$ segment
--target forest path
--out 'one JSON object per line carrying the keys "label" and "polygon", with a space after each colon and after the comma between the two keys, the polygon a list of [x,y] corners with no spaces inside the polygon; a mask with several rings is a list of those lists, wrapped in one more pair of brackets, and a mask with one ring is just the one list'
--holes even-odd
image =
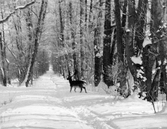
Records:
{"label": "forest path", "polygon": [[[66,94],[70,95],[69,90],[69,85],[67,81],[66,82],[63,78],[53,75],[53,71],[49,70],[46,74],[42,76],[34,82],[34,86],[27,88],[23,87],[17,88],[4,88],[4,89],[0,91],[2,96],[3,93],[3,99],[7,98],[11,98],[5,101],[4,100],[2,107],[0,105],[0,129],[68,129],[93,129],[93,127],[87,124],[87,122],[80,119],[80,118],[75,111],[74,113],[65,103],[64,98]],[[64,91],[63,94],[59,92]]]}
{"label": "forest path", "polygon": [[33,82],[35,84],[31,87],[0,87],[0,129],[161,129],[167,129],[167,111],[162,114],[154,114],[153,109],[151,104],[145,101],[133,97],[126,100],[115,100],[114,97],[101,92],[93,92],[87,88],[88,93],[79,93],[80,89],[77,89],[77,92],[72,91],[70,94],[69,90],[70,90],[69,82],[62,77],[55,75],[51,69],[45,74]]}

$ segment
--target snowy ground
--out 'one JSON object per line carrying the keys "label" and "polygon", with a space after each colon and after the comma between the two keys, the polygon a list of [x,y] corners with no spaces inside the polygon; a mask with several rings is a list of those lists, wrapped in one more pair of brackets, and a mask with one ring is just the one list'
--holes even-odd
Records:
{"label": "snowy ground", "polygon": [[0,129],[167,129],[167,105],[162,101],[157,102],[156,105],[157,114],[154,114],[153,108],[151,104],[145,101],[139,99],[134,95],[129,98],[125,100],[119,99],[101,92],[95,92],[88,88],[89,89],[87,94],[83,92],[83,93],[76,92],[69,93],[69,83],[61,77],[55,76],[51,70],[49,72],[35,81],[34,86],[28,88],[22,87],[11,87],[5,88],[0,85]]}

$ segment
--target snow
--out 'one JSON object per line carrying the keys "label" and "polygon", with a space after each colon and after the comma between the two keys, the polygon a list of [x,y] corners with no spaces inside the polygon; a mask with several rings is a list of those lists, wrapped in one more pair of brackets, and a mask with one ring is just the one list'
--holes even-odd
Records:
{"label": "snow", "polygon": [[28,88],[24,87],[15,87],[17,86],[4,87],[0,86],[0,129],[67,129],[65,128],[72,129],[159,129],[167,129],[167,104],[163,97],[166,97],[162,94],[159,99],[159,101],[155,102],[155,107],[157,112],[155,115],[152,104],[144,100],[139,99],[136,92],[132,94],[128,99],[124,99],[117,97],[117,98],[112,94],[107,94],[102,90],[102,86],[96,91],[92,89],[87,86],[88,93],[79,93],[79,89],[77,89],[77,92],[72,91],[71,94],[69,91],[70,87],[68,81],[63,78],[56,75],[55,76],[51,69],[47,73],[35,81],[33,86]]}
{"label": "snow", "polygon": [[132,62],[135,64],[140,64],[141,66],[142,62],[141,55],[137,57],[135,56],[131,57]]}
{"label": "snow", "polygon": [[152,43],[149,37],[147,36],[146,36],[143,43],[143,48],[146,46],[150,44],[152,44]]}

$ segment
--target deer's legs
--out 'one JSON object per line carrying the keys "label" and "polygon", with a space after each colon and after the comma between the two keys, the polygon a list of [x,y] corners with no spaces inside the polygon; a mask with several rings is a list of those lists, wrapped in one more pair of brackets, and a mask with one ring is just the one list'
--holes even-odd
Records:
{"label": "deer's legs", "polygon": [[72,87],[70,87],[70,93],[72,91]]}
{"label": "deer's legs", "polygon": [[86,89],[87,88],[83,87],[85,91],[85,93],[87,93]]}
{"label": "deer's legs", "polygon": [[80,87],[81,91],[80,89],[80,94],[82,91],[82,87]]}
{"label": "deer's legs", "polygon": [[76,91],[76,86],[74,89],[75,93]]}

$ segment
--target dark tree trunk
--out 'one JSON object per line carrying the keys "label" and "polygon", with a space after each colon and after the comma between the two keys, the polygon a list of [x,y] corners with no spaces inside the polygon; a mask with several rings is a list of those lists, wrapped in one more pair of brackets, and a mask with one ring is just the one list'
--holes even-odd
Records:
{"label": "dark tree trunk", "polygon": [[[7,62],[5,61],[7,61],[6,57],[7,59],[6,54],[6,45],[5,36],[4,23],[2,23],[2,32],[0,32],[0,44],[1,58],[1,66],[2,64],[1,69],[3,86],[7,86],[7,77],[8,79],[7,70]],[[4,15],[2,11],[1,14],[1,18],[4,19]]]}
{"label": "dark tree trunk", "polygon": [[92,22],[93,16],[93,0],[90,1],[90,6],[89,11],[90,9],[89,13],[88,26],[89,33],[91,33],[93,25],[93,20]]}
{"label": "dark tree trunk", "polygon": [[150,49],[150,46],[149,45],[147,46],[143,49],[143,64],[145,72],[145,76],[147,79],[145,83],[146,87],[147,88],[143,90],[149,92],[150,92],[151,88],[152,80],[152,70],[154,63],[156,59],[157,58],[153,55],[149,53]]}
{"label": "dark tree trunk", "polygon": [[[65,29],[64,25],[65,27],[64,23],[65,25],[63,18],[62,3],[62,2],[63,1],[59,0],[59,13],[60,27],[60,33],[59,48],[62,49],[63,49],[64,45],[64,38],[65,40],[64,35],[64,27]],[[60,66],[59,64],[60,68],[61,71],[60,71],[63,76],[64,78],[65,76],[65,75],[64,71],[65,73],[64,69],[65,65],[64,64],[64,57],[65,59],[64,55],[62,55],[58,58],[61,58],[59,60]]]}
{"label": "dark tree trunk", "polygon": [[[71,32],[72,43],[73,55],[73,64],[74,66],[73,71],[75,74],[74,75],[74,79],[78,80],[80,78],[79,71],[80,71],[79,68],[79,62],[77,56],[78,55],[80,54],[76,51],[76,38],[75,37],[76,33],[74,29],[74,28],[71,27]],[[73,20],[74,16],[73,15],[73,9],[72,2],[70,2],[69,5],[69,12],[70,22],[71,26],[74,24],[75,24]]]}
{"label": "dark tree trunk", "polygon": [[156,101],[158,96],[158,88],[160,84],[161,70],[162,69],[157,69],[156,73],[151,84],[151,88],[149,92],[147,92],[147,100],[150,101]]}
{"label": "dark tree trunk", "polygon": [[103,81],[109,86],[113,85],[113,81],[111,78],[109,81],[109,74],[112,74],[110,73],[109,72],[109,67],[111,67],[110,48],[111,50],[110,44],[111,46],[111,36],[112,32],[111,25],[111,0],[106,0],[105,5],[105,15],[104,30],[104,35],[105,35],[103,43]]}
{"label": "dark tree trunk", "polygon": [[87,23],[88,19],[88,17],[87,8],[88,10],[87,6],[88,8],[87,3],[89,1],[85,0],[85,30],[87,33],[87,27],[88,23],[87,25],[88,21]]}
{"label": "dark tree trunk", "polygon": [[126,23],[127,13],[127,0],[124,0],[123,12],[122,17],[122,27],[125,28],[126,27]]}
{"label": "dark tree trunk", "polygon": [[[156,92],[154,91],[153,91],[155,86],[154,84],[156,83],[152,82],[152,71],[155,60],[157,60],[158,56],[155,54],[154,54],[154,50],[156,50],[156,52],[155,53],[158,53],[157,49],[158,50],[161,43],[161,42],[158,40],[162,38],[161,35],[161,33],[158,33],[159,27],[160,26],[162,25],[162,19],[164,14],[163,13],[163,9],[160,0],[153,0],[151,6],[151,29],[150,27],[151,36],[153,44],[149,45],[148,45],[144,48],[144,52],[148,54],[147,55],[143,53],[143,57],[144,61],[143,62],[145,70],[147,80],[146,81],[146,89],[147,93],[148,93],[146,97],[148,101],[153,101],[155,100],[157,96],[151,96],[151,97],[155,99],[150,100],[150,94],[151,93]],[[160,82],[160,78],[158,78],[159,80]],[[155,95],[153,94],[151,94],[151,95]],[[163,63],[162,61],[161,63]]]}
{"label": "dark tree trunk", "polygon": [[[127,80],[126,81],[127,71],[127,64],[125,62],[125,54],[124,49],[125,51],[125,46],[123,41],[123,37],[124,33],[122,27],[121,20],[120,7],[121,7],[120,5],[120,1],[118,0],[114,0],[115,6],[115,11],[116,27],[116,36],[117,46],[117,50],[118,62],[120,66],[119,68],[119,72],[118,76],[120,84],[120,94],[125,97],[128,97],[129,95],[128,91],[127,93],[125,92],[129,90],[126,88],[128,88],[126,84]],[[122,22],[124,24],[125,21]]]}
{"label": "dark tree trunk", "polygon": [[[137,81],[136,70],[134,66],[133,65],[133,61],[132,63],[131,57],[134,56],[133,40],[133,35],[134,37],[133,32],[134,34],[133,30],[134,32],[135,15],[136,17],[135,12],[135,7],[134,3],[135,4],[134,0],[132,0],[127,3],[125,4],[128,4],[128,11],[129,15],[128,16],[124,15],[124,13],[125,15],[127,11],[125,7],[124,8],[123,20],[124,22],[122,22],[122,26],[125,26],[125,29],[128,29],[129,30],[124,30],[126,31],[125,38],[125,50],[126,56],[128,67],[130,71],[133,76],[135,81]],[[125,24],[126,17],[128,17],[128,24],[127,28],[126,28],[126,22]]]}
{"label": "dark tree trunk", "polygon": [[64,24],[62,11],[61,2],[60,0],[59,5],[59,11],[60,25],[60,47],[64,47]]}
{"label": "dark tree trunk", "polygon": [[112,43],[110,53],[111,58],[110,56],[111,62],[110,60],[111,65],[114,65],[116,60],[115,54],[116,50],[116,44],[117,46],[116,41],[116,29],[114,25],[111,29],[112,29],[112,33],[111,37],[112,39]]}
{"label": "dark tree trunk", "polygon": [[161,75],[161,80],[163,84],[161,88],[160,86],[161,89],[161,91],[162,89],[164,93],[165,91],[166,97],[166,101],[167,99],[167,80],[166,67],[167,63],[164,63],[167,51],[166,42],[167,42],[165,38],[165,41],[161,41],[159,45],[160,53],[160,61],[162,62],[161,65],[161,73],[162,77]]}
{"label": "dark tree trunk", "polygon": [[85,14],[84,9],[85,4],[84,0],[80,0],[80,47],[81,45],[80,51],[81,55],[80,53],[81,58],[80,56],[81,68],[81,78],[84,78],[85,68],[85,48],[84,33],[85,27],[84,22],[85,24],[84,20],[85,22],[84,17],[84,12]]}
{"label": "dark tree trunk", "polygon": [[135,53],[136,55],[140,54],[143,47],[142,44],[143,46],[143,42],[145,37],[145,33],[144,29],[146,26],[146,20],[147,22],[146,16],[147,12],[148,0],[139,0],[138,5],[136,20],[138,21],[136,27],[135,38],[136,44],[136,48]]}
{"label": "dark tree trunk", "polygon": [[101,9],[98,14],[97,23],[96,30],[95,28],[94,35],[94,47],[95,61],[94,66],[95,64],[94,69],[94,82],[95,86],[99,86],[97,85],[99,84],[101,80],[102,70],[102,58],[103,60],[102,55],[102,40],[103,42],[102,37],[103,30],[102,26],[103,28],[102,20],[103,16],[102,11],[103,1],[101,0],[99,0],[99,5],[100,3],[99,8]]}
{"label": "dark tree trunk", "polygon": [[2,80],[3,86],[7,86],[7,76],[6,73],[7,75],[6,70],[7,70],[6,67],[6,49],[5,45],[2,41],[2,34],[0,31],[0,44],[1,58],[1,63],[2,67],[1,65]]}
{"label": "dark tree trunk", "polygon": [[[147,4],[148,1],[146,0],[139,0],[138,5],[137,12],[136,14],[135,5],[135,0],[131,0],[130,2],[129,0],[128,7],[129,14],[128,21],[128,26],[129,32],[126,33],[126,52],[128,65],[129,69],[131,72],[134,78],[134,81],[140,83],[142,87],[140,88],[144,87],[143,83],[144,83],[141,79],[137,78],[137,68],[135,64],[134,64],[130,58],[131,57],[135,55],[138,56],[141,54],[141,50],[143,50],[143,46],[142,46],[145,36],[145,31],[144,31],[146,26],[146,22]],[[138,21],[137,23],[136,25],[136,21]]]}
{"label": "dark tree trunk", "polygon": [[116,27],[116,35],[117,47],[118,61],[119,62],[125,63],[124,62],[124,47],[122,39],[123,34],[122,25],[121,27],[121,22],[120,7],[120,3],[119,5],[120,1],[118,0],[114,0],[115,4],[115,13]]}

